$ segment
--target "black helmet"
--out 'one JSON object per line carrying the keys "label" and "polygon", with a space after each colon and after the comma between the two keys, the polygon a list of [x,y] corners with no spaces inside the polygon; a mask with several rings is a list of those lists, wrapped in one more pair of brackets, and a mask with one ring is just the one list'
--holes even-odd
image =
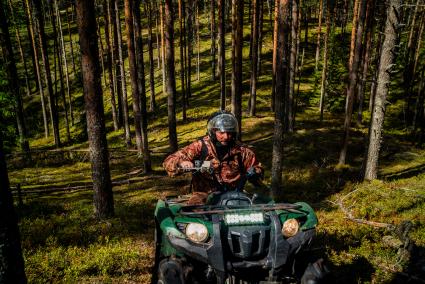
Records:
{"label": "black helmet", "polygon": [[238,137],[239,131],[238,122],[235,116],[231,113],[227,111],[222,110],[222,111],[215,112],[209,119],[207,125],[207,131],[210,138],[215,142],[216,138],[215,132],[217,131],[235,133],[234,138]]}

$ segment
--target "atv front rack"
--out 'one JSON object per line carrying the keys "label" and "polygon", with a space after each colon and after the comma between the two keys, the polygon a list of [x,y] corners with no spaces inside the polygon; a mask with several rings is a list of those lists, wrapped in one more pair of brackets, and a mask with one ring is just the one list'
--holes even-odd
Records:
{"label": "atv front rack", "polygon": [[188,216],[201,215],[224,214],[237,211],[238,212],[264,211],[284,210],[295,213],[305,213],[298,210],[303,206],[287,203],[279,203],[277,204],[256,204],[247,206],[245,205],[234,205],[230,206],[216,205],[200,205],[182,206],[179,211],[180,214]]}

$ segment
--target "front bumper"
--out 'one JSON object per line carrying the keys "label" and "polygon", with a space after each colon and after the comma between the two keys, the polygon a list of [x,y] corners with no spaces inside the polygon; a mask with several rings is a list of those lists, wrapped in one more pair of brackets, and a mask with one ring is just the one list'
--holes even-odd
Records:
{"label": "front bumper", "polygon": [[281,233],[281,224],[277,214],[271,214],[271,223],[270,240],[267,255],[263,258],[255,261],[245,260],[233,261],[225,260],[223,246],[227,241],[221,233],[220,222],[219,216],[214,216],[213,221],[213,233],[210,244],[200,244],[194,243],[187,239],[171,235],[168,235],[168,239],[171,245],[178,251],[192,258],[209,265],[217,271],[223,272],[230,271],[234,268],[249,268],[258,267],[267,270],[279,271],[287,262],[289,256],[293,255],[310,243],[315,234],[315,228],[303,231],[300,231],[293,237],[285,239]]}

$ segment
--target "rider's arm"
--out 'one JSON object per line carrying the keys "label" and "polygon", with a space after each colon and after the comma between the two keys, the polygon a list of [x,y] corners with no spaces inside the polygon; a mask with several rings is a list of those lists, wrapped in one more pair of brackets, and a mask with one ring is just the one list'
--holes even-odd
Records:
{"label": "rider's arm", "polygon": [[195,141],[189,145],[168,156],[164,161],[163,164],[164,169],[166,170],[169,176],[174,176],[178,174],[178,169],[181,163],[186,161],[190,162],[194,163],[192,162],[197,159],[196,158],[200,156],[201,152],[202,143],[199,141]]}

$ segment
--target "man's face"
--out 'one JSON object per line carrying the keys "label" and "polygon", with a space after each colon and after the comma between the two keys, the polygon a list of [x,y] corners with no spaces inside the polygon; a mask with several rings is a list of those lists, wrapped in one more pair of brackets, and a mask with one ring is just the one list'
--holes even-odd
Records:
{"label": "man's face", "polygon": [[228,145],[233,139],[234,133],[230,132],[226,132],[216,131],[216,137],[217,141],[218,141],[223,145]]}

